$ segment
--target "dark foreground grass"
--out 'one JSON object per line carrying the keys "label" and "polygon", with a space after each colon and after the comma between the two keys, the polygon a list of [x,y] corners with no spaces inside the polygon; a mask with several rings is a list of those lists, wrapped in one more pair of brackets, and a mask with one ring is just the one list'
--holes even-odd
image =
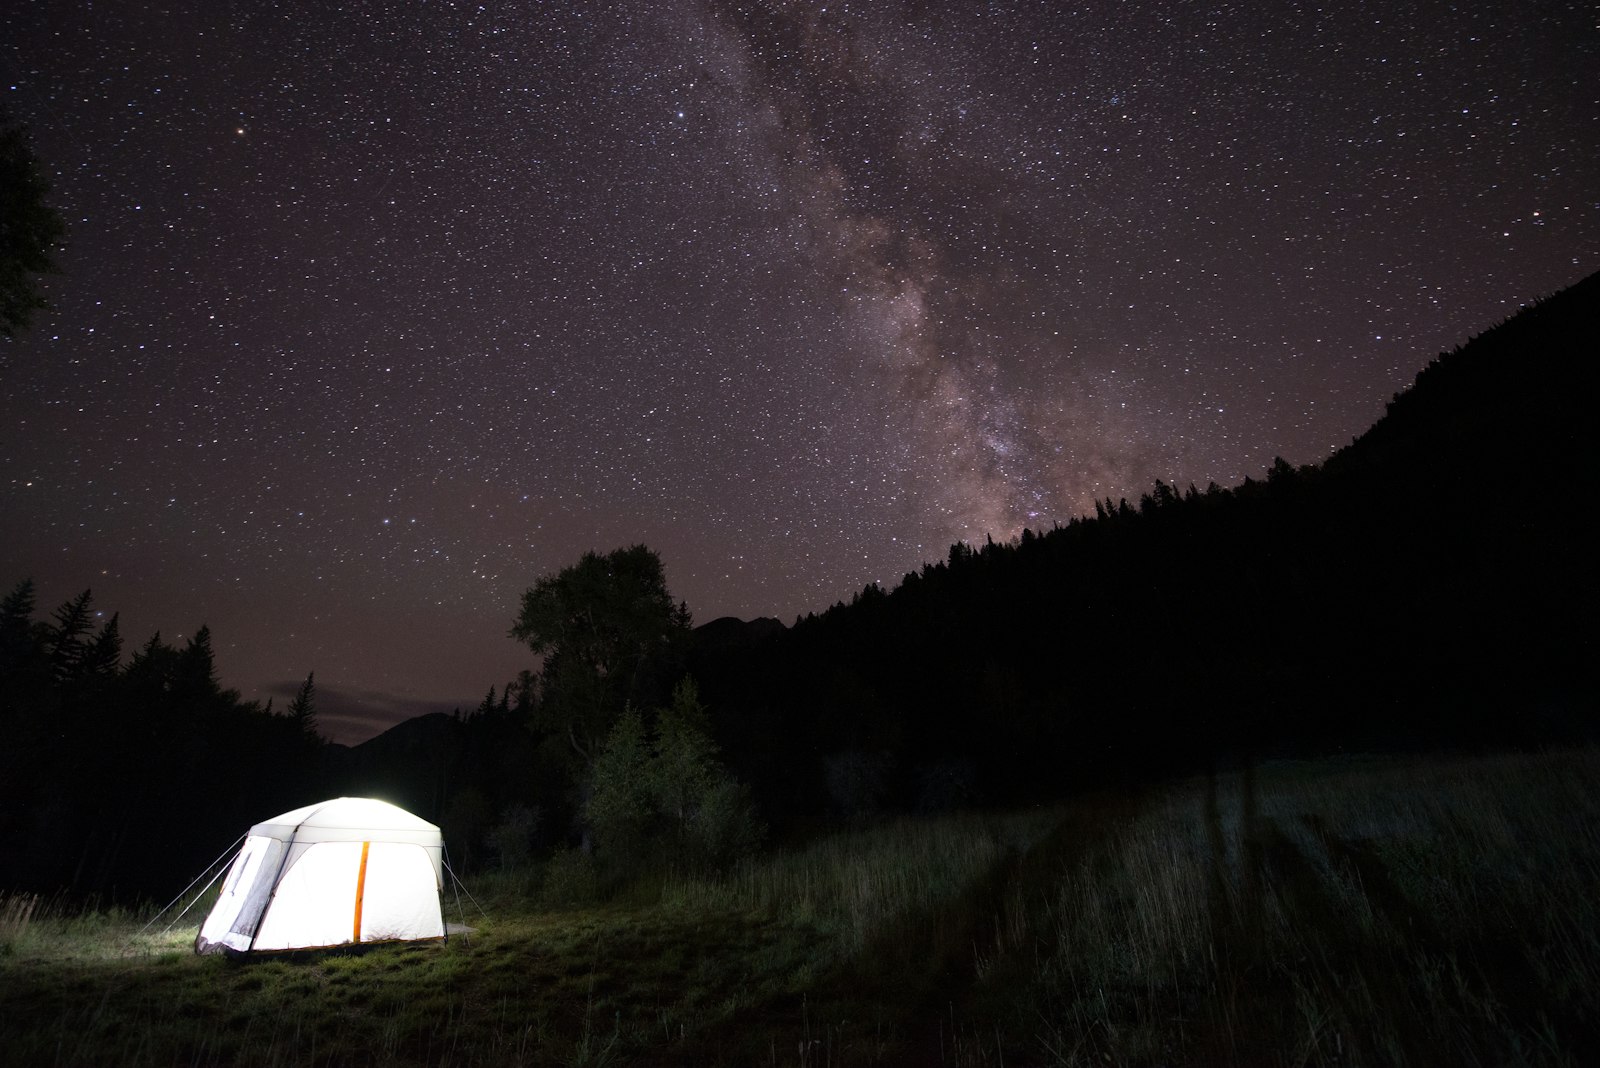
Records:
{"label": "dark foreground grass", "polygon": [[1106,835],[1094,850],[1066,859],[1030,914],[1041,935],[1010,988],[1040,1023],[1039,1038],[1057,1063],[1452,1064],[1592,1064],[1600,1033],[1600,753],[1587,751],[1468,760],[1372,761],[1274,768],[1176,789]]}
{"label": "dark foreground grass", "polygon": [[624,889],[602,905],[585,861],[563,856],[538,873],[485,880],[471,938],[337,956],[241,963],[189,953],[194,926],[140,936],[137,917],[113,912],[69,914],[20,896],[0,900],[0,1043],[8,1063],[161,1065],[1036,1064],[1581,1064],[1600,1046],[1600,754],[1589,750],[1535,756],[1325,763],[1198,780],[1147,797],[1086,799],[1059,809],[992,818],[962,816],[882,826],[767,857],[718,879],[669,878]]}

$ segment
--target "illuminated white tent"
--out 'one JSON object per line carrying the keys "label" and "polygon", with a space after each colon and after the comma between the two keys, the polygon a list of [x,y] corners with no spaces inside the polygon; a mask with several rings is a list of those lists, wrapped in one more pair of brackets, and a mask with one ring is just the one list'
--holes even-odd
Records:
{"label": "illuminated white tent", "polygon": [[442,882],[442,838],[438,827],[384,801],[358,798],[339,798],[297,809],[252,827],[197,938],[196,953],[286,950],[370,942],[442,938],[445,932],[440,905]]}

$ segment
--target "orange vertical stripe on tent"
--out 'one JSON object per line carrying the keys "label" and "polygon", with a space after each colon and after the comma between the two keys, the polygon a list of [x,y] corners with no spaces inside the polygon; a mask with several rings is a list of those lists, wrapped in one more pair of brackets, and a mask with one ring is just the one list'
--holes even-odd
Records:
{"label": "orange vertical stripe on tent", "polygon": [[352,941],[357,943],[361,942],[362,926],[362,917],[364,897],[364,887],[370,843],[363,841],[355,898],[353,932]]}

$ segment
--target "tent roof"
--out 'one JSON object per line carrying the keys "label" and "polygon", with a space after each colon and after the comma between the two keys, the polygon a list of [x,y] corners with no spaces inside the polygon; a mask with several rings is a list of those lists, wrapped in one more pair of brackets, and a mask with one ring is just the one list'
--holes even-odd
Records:
{"label": "tent roof", "polygon": [[443,840],[438,827],[394,805],[375,799],[342,797],[299,808],[252,826],[249,834],[277,839],[284,842],[353,841],[377,841],[418,844],[438,848]]}

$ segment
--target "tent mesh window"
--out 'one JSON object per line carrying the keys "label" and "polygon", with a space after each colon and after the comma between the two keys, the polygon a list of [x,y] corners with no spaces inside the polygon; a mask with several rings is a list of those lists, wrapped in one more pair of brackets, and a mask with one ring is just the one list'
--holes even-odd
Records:
{"label": "tent mesh window", "polygon": [[284,843],[267,838],[265,847],[259,854],[252,880],[249,885],[249,894],[231,928],[231,932],[247,937],[253,937],[270,900],[281,855],[285,848]]}

